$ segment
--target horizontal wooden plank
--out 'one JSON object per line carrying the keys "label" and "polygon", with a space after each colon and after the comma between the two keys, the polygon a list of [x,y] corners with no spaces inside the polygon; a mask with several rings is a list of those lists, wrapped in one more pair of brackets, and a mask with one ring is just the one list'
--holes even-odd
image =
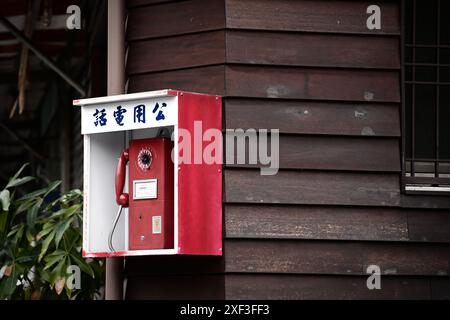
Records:
{"label": "horizontal wooden plank", "polygon": [[177,89],[194,92],[223,95],[225,91],[224,84],[224,66],[216,66],[204,67],[164,72],[159,72],[148,74],[131,76],[129,79],[129,84],[128,93],[135,92],[155,90],[159,90],[163,88]]}
{"label": "horizontal wooden plank", "polygon": [[434,278],[430,279],[431,289],[431,298],[433,299],[446,300],[450,300],[450,278],[446,277],[447,278],[438,277],[440,278]]}
{"label": "horizontal wooden plank", "polygon": [[430,286],[430,279],[422,277],[383,277],[381,283],[381,290],[369,290],[366,285],[367,277],[329,276],[305,275],[292,275],[230,274],[225,276],[225,299],[233,300],[238,299],[263,300],[267,299],[272,300],[299,300],[303,299],[314,300],[320,300],[324,299],[331,300],[376,299],[431,299]]}
{"label": "horizontal wooden plank", "polygon": [[325,103],[310,101],[290,101],[270,99],[266,100],[256,99],[230,99],[224,99],[225,119],[225,124],[228,129],[240,128],[244,129],[253,128],[257,129],[264,128],[278,128],[281,133],[331,134],[336,135],[351,135],[400,136],[399,106],[395,104],[391,105],[379,104],[375,105],[366,103]]}
{"label": "horizontal wooden plank", "polygon": [[401,241],[408,241],[408,227],[407,214],[396,209],[355,207],[309,206],[282,206],[268,205],[264,206],[252,205],[229,205],[224,206],[225,230],[225,238],[263,238],[298,239],[345,240]]}
{"label": "horizontal wooden plank", "polygon": [[207,1],[199,0],[194,0],[190,1],[174,2],[161,5],[133,8],[129,10],[127,33],[127,41],[149,38],[169,36],[203,31],[225,29],[225,9],[223,0],[211,0]]}
{"label": "horizontal wooden plank", "polygon": [[344,70],[336,69],[290,68],[232,65],[226,68],[226,87],[228,96],[267,98],[304,99],[384,102],[400,102],[400,91],[399,74],[395,71]]}
{"label": "horizontal wooden plank", "polygon": [[301,239],[342,240],[391,241],[431,242],[450,243],[450,215],[448,211],[442,210],[420,210],[385,208],[320,206],[251,205],[235,204],[228,204],[224,206],[225,230],[225,237],[230,238],[248,238]]}
{"label": "horizontal wooden plank", "polygon": [[450,197],[446,195],[431,195],[409,194],[401,194],[401,206],[407,208],[435,209],[450,209]]}
{"label": "horizontal wooden plank", "polygon": [[368,7],[374,2],[366,1],[323,1],[305,0],[301,1],[279,0],[226,0],[227,28],[270,30],[346,33],[377,34],[400,34],[399,2],[377,2],[381,10],[381,30],[369,30],[365,24],[369,16],[366,12]]}
{"label": "horizontal wooden plank", "polygon": [[[394,172],[400,172],[400,148],[398,139],[368,138],[353,137],[349,138],[342,137],[304,136],[280,135],[279,140],[279,167],[283,169],[306,169],[329,170],[371,171]],[[226,141],[235,141],[234,148],[226,148],[227,167],[267,167],[267,165],[262,165],[257,152],[261,152],[257,144],[257,136],[254,131],[237,133],[233,131],[226,136]],[[238,164],[238,150],[242,147],[245,153],[245,164]],[[272,139],[268,138],[267,146],[272,146]],[[244,142],[246,139],[253,140],[252,144]],[[252,136],[250,132],[254,132],[253,138],[247,138]],[[277,151],[271,150],[270,155]],[[233,162],[228,162],[229,158]]]}
{"label": "horizontal wooden plank", "polygon": [[171,300],[176,299],[189,300],[208,299],[206,300],[217,299],[224,299],[224,275],[203,275],[193,274],[180,276],[173,275],[169,276],[154,276],[128,277],[127,282],[126,293],[125,300]]}
{"label": "horizontal wooden plank", "polygon": [[280,171],[275,175],[260,175],[260,170],[250,169],[227,169],[224,174],[225,184],[224,202],[253,203],[309,204],[344,205],[395,206],[399,206],[399,178],[397,174],[375,173],[314,172],[302,171]]}
{"label": "horizontal wooden plank", "polygon": [[[131,257],[127,257],[125,265],[125,272],[127,276],[162,275],[179,275],[220,273],[224,271],[224,261],[222,256],[200,256],[179,255],[175,256],[153,256]],[[181,264],[184,268],[179,268]]]}
{"label": "horizontal wooden plank", "polygon": [[450,242],[450,214],[448,210],[410,210],[406,210],[408,213],[408,222],[409,236],[411,240],[418,241]]}
{"label": "horizontal wooden plank", "polygon": [[296,66],[309,66],[332,67],[396,69],[400,69],[400,52],[399,39],[392,37],[366,37],[346,35],[315,34],[270,32],[227,31],[226,39],[227,45],[227,62],[236,63],[277,65]]}
{"label": "horizontal wooden plank", "polygon": [[209,32],[183,36],[140,41],[132,42],[129,49],[127,68],[127,73],[132,74],[177,69],[223,63],[225,62],[225,35],[224,31],[219,31],[215,32]]}
{"label": "horizontal wooden plank", "polygon": [[172,2],[180,1],[182,0],[127,0],[126,3],[127,8],[131,8],[139,6],[152,5],[156,4]]}
{"label": "horizontal wooden plank", "polygon": [[225,272],[275,273],[328,274],[365,275],[368,265],[379,265],[382,275],[424,275],[441,276],[450,274],[450,245],[386,243],[327,241],[287,240],[245,240],[225,240]]}
{"label": "horizontal wooden plank", "polygon": [[[214,66],[144,74],[130,77],[130,91],[145,91],[167,87],[233,97],[240,97],[327,100],[383,102],[399,102],[400,94],[398,73],[391,71],[372,71],[328,69],[284,68],[234,65],[230,66]],[[226,77],[224,84],[224,68]],[[370,129],[366,133],[371,134]]]}

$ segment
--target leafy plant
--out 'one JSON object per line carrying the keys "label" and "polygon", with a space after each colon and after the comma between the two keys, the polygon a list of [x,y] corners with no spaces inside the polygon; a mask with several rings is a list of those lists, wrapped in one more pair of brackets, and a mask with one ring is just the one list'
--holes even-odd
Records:
{"label": "leafy plant", "polygon": [[[9,181],[0,194],[0,299],[93,299],[99,294],[99,290],[103,284],[104,260],[83,259],[81,254],[82,234],[82,192],[78,190],[72,190],[65,194],[55,197],[56,190],[61,182],[54,182],[45,187],[16,198],[17,188],[36,179],[30,176],[20,176],[26,166],[25,164]],[[79,270],[81,288],[77,288],[76,279],[72,273],[74,267]]]}

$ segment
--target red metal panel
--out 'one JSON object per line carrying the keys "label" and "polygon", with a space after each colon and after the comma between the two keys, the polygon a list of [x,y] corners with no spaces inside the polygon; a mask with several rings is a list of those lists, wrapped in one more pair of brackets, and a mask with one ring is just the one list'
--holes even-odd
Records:
{"label": "red metal panel", "polygon": [[[221,97],[182,92],[178,92],[179,104],[178,117],[179,129],[187,129],[191,135],[191,141],[192,163],[179,163],[178,174],[178,229],[179,244],[178,253],[183,254],[216,255],[222,255],[222,163],[206,164],[203,158],[200,164],[194,163],[194,152],[201,144],[201,155],[210,141],[202,141],[203,134],[209,129],[215,129],[222,130],[222,108]],[[201,121],[201,129],[194,130],[195,121]],[[218,158],[222,160],[222,139],[220,139],[220,145]]]}
{"label": "red metal panel", "polygon": [[[147,139],[131,140],[129,150],[129,188],[130,192],[129,199],[129,250],[156,249],[169,249],[173,248],[173,235],[174,231],[173,216],[173,163],[170,158],[172,147],[171,139],[163,138],[153,138]],[[149,179],[154,180],[156,185],[156,194],[154,199],[147,198],[143,199],[133,195],[138,187],[135,183],[139,181],[143,181],[143,185]],[[153,219],[158,218],[159,230],[155,230],[155,224]],[[141,159],[146,159],[147,164],[143,163]]]}

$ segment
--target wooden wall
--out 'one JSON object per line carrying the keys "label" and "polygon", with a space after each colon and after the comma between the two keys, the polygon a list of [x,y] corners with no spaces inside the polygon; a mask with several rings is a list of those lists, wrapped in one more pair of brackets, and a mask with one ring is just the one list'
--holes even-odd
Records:
{"label": "wooden wall", "polygon": [[[382,11],[382,30],[373,32],[366,28],[366,9],[372,1],[211,0],[207,1],[128,0],[128,92],[169,88],[224,95],[224,127],[229,128],[278,128],[280,132],[280,172],[274,176],[261,176],[257,166],[229,165],[224,172],[224,256],[220,258],[202,257],[163,257],[127,258],[126,265],[128,279],[127,298],[176,298],[281,299],[422,298],[427,299],[450,298],[450,197],[403,196],[400,188],[401,162],[400,10],[399,1],[378,1]],[[367,290],[365,269],[373,263],[382,268],[382,290]]]}

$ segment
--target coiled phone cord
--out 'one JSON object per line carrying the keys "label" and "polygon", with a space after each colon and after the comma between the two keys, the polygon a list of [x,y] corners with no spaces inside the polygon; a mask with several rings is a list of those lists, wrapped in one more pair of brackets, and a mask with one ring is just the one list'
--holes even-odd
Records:
{"label": "coiled phone cord", "polygon": [[113,246],[113,235],[119,219],[121,215],[122,209],[122,205],[120,205],[115,219],[114,222],[112,229],[109,235],[108,242],[109,248],[111,252],[115,252],[116,251]]}

